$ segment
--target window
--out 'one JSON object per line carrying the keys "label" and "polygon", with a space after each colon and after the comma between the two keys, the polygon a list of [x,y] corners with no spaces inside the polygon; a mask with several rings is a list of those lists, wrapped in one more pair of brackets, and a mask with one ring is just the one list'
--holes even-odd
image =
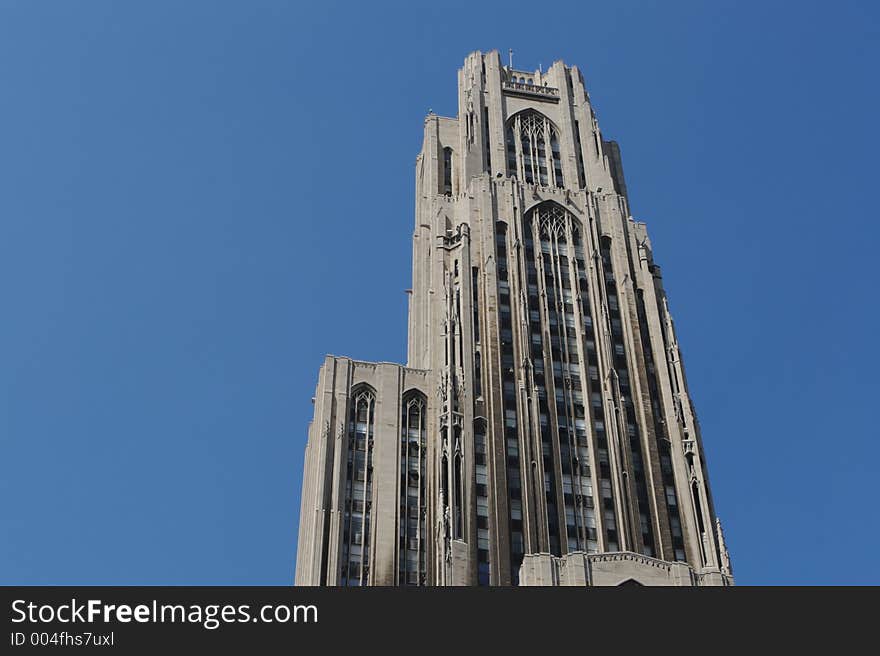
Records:
{"label": "window", "polygon": [[[531,184],[563,188],[564,184],[558,138],[558,133],[555,127],[547,117],[534,110],[526,110],[517,114],[509,120],[506,131],[506,143],[508,175],[519,178]],[[550,158],[549,167],[547,157],[549,149]]]}
{"label": "window", "polygon": [[341,584],[349,586],[367,585],[368,581],[370,546],[369,542],[370,526],[369,504],[372,494],[372,449],[376,394],[367,385],[353,389],[350,407],[348,446],[348,460],[350,464],[347,471],[345,494],[345,517],[343,534],[347,540],[342,550],[346,557],[341,567]]}
{"label": "window", "polygon": [[426,583],[426,573],[424,562],[426,551],[426,532],[425,521],[422,515],[426,505],[426,408],[427,400],[420,392],[412,391],[404,395],[402,401],[401,430],[401,469],[405,474],[406,485],[400,484],[400,501],[399,532],[408,538],[400,543],[399,554],[398,582],[402,585],[417,585]]}
{"label": "window", "polygon": [[524,553],[524,543],[523,536],[522,532],[514,531],[511,535],[512,548],[512,552],[521,554]]}
{"label": "window", "polygon": [[489,562],[478,562],[478,579],[479,585],[484,586],[488,586],[490,583],[490,566]]}
{"label": "window", "polygon": [[443,150],[443,187],[442,191],[445,196],[451,196],[453,191],[452,184],[453,150],[446,146]]}

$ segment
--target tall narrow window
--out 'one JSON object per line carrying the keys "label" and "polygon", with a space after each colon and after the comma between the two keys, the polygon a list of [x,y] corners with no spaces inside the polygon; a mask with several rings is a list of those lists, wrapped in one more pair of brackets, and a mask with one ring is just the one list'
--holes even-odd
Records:
{"label": "tall narrow window", "polygon": [[400,448],[400,495],[398,584],[403,585],[426,585],[426,545],[428,538],[426,531],[426,398],[417,392],[412,392],[404,396],[401,423]]}
{"label": "tall narrow window", "polygon": [[582,149],[582,145],[580,133],[579,122],[575,121],[574,125],[576,141],[578,176],[579,187],[582,189],[586,187],[585,169]]}
{"label": "tall narrow window", "polygon": [[[516,397],[505,394],[503,400],[508,492],[511,511],[510,518],[510,572],[511,580],[514,585],[518,585],[519,569],[524,557],[524,528],[522,515],[514,512],[513,508],[517,505],[521,508],[523,494],[519,448],[519,422],[517,410]],[[513,344],[509,271],[507,262],[508,244],[508,225],[502,221],[496,221],[496,255],[499,311],[499,331],[502,371],[501,376],[502,386],[514,390],[516,381]]]}
{"label": "tall narrow window", "polygon": [[507,160],[507,171],[509,176],[519,178],[519,171],[517,153],[518,153],[517,140],[514,130],[514,121],[508,124],[505,133],[505,137]]}
{"label": "tall narrow window", "polygon": [[452,170],[453,164],[452,149],[446,146],[443,150],[443,193],[447,196],[452,196]]}
{"label": "tall narrow window", "polygon": [[477,547],[478,581],[479,585],[489,585],[491,572],[489,527],[488,466],[485,419],[476,419],[474,423],[474,448],[477,519]]}
{"label": "tall narrow window", "polygon": [[487,172],[491,173],[491,149],[490,144],[491,140],[489,122],[489,112],[488,107],[484,107],[483,112],[483,127],[484,141],[483,145],[485,156],[485,168]]}
{"label": "tall narrow window", "polygon": [[473,319],[472,323],[473,331],[473,341],[475,345],[474,358],[474,397],[479,400],[482,396],[482,373],[480,325],[479,300],[479,267],[473,267],[471,280],[472,292]]}
{"label": "tall narrow window", "polygon": [[350,407],[348,434],[346,489],[344,509],[344,522],[340,580],[341,586],[356,586],[367,585],[369,580],[371,511],[372,487],[372,461],[375,406],[375,393],[365,385],[354,392]]}
{"label": "tall narrow window", "polygon": [[534,323],[531,342],[535,382],[540,410],[542,459],[549,549],[554,554],[577,551],[598,551],[591,465],[591,445],[588,430],[588,411],[584,401],[585,389],[589,395],[589,384],[583,373],[592,356],[580,341],[579,317],[589,310],[589,297],[584,289],[580,308],[572,291],[585,277],[579,222],[560,206],[553,203],[543,203],[524,218],[527,274],[534,287],[528,298],[530,316]]}

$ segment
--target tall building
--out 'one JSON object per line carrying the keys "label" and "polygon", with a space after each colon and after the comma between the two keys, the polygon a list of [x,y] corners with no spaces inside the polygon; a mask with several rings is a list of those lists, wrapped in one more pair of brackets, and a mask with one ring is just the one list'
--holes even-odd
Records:
{"label": "tall building", "polygon": [[422,149],[416,161],[416,204],[406,366],[327,356],[320,370],[305,459],[295,582],[308,585],[616,585],[623,583],[678,585],[729,585],[734,582],[721,528],[714,511],[699,428],[689,395],[675,330],[645,225],[630,216],[619,147],[603,138],[580,70],[557,61],[546,71],[522,71],[503,65],[497,51],[468,55],[458,75],[459,117],[427,116]]}

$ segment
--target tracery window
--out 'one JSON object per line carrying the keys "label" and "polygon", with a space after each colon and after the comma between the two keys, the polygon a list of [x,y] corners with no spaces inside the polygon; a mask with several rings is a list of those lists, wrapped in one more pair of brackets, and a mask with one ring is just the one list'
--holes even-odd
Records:
{"label": "tracery window", "polygon": [[426,547],[428,536],[426,530],[426,398],[416,391],[404,396],[401,423],[400,448],[400,497],[398,585],[426,585]]}
{"label": "tracery window", "polygon": [[549,118],[533,110],[526,110],[515,115],[508,122],[506,130],[507,163],[508,175],[519,178],[527,183],[561,188],[565,186],[563,178],[558,131]]}
{"label": "tracery window", "polygon": [[[570,213],[556,203],[543,203],[525,217],[527,275],[537,283],[528,296],[529,312],[538,326],[543,322],[549,329],[549,341],[544,339],[544,332],[538,329],[532,335],[531,355],[535,364],[534,373],[540,412],[541,440],[550,552],[556,554],[575,551],[597,552],[598,548],[597,521],[593,493],[592,449],[588,426],[591,413],[597,420],[602,420],[601,407],[586,408],[584,402],[585,389],[589,395],[591,382],[580,373],[595,364],[595,354],[588,349],[593,333],[580,325],[580,316],[589,316],[590,298],[585,288],[586,273],[580,224]],[[578,303],[571,291],[573,285],[583,288]],[[556,465],[555,453],[559,454],[559,470]]]}
{"label": "tracery window", "polygon": [[375,394],[371,388],[364,386],[354,392],[349,414],[346,487],[340,581],[341,586],[365,586],[369,580],[372,479],[372,458],[374,434]]}

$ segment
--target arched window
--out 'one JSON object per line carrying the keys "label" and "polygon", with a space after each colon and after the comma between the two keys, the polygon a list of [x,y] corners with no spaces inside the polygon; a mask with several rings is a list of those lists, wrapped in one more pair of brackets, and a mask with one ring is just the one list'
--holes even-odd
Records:
{"label": "arched window", "polygon": [[564,188],[558,132],[552,122],[545,116],[534,110],[526,110],[515,115],[508,122],[506,129],[506,140],[508,175],[522,179],[526,183]]}
{"label": "arched window", "polygon": [[443,150],[443,194],[447,196],[451,196],[453,191],[452,186],[453,162],[453,152],[451,148],[445,147]]}
{"label": "arched window", "polygon": [[349,414],[345,508],[341,576],[340,582],[342,586],[359,586],[368,584],[369,569],[372,484],[372,458],[374,434],[375,394],[372,388],[364,385],[353,390]]}
{"label": "arched window", "polygon": [[[552,202],[544,202],[525,214],[523,225],[527,273],[529,285],[528,308],[532,323],[531,354],[539,404],[542,449],[545,454],[559,453],[559,464],[552,458],[545,458],[543,463],[549,548],[552,554],[580,551],[597,552],[599,548],[596,505],[593,498],[594,476],[606,470],[596,472],[589,431],[590,419],[584,398],[590,398],[591,384],[588,372],[597,365],[592,334],[587,332],[581,317],[589,315],[589,295],[586,288],[587,272],[582,243],[582,227],[578,219],[562,206]],[[602,421],[602,408],[594,409],[592,420]],[[560,523],[560,509],[565,524]]]}
{"label": "arched window", "polygon": [[428,536],[426,530],[426,469],[427,405],[426,398],[421,393],[413,391],[403,395],[400,442],[400,500],[398,585],[426,585],[426,547]]}

